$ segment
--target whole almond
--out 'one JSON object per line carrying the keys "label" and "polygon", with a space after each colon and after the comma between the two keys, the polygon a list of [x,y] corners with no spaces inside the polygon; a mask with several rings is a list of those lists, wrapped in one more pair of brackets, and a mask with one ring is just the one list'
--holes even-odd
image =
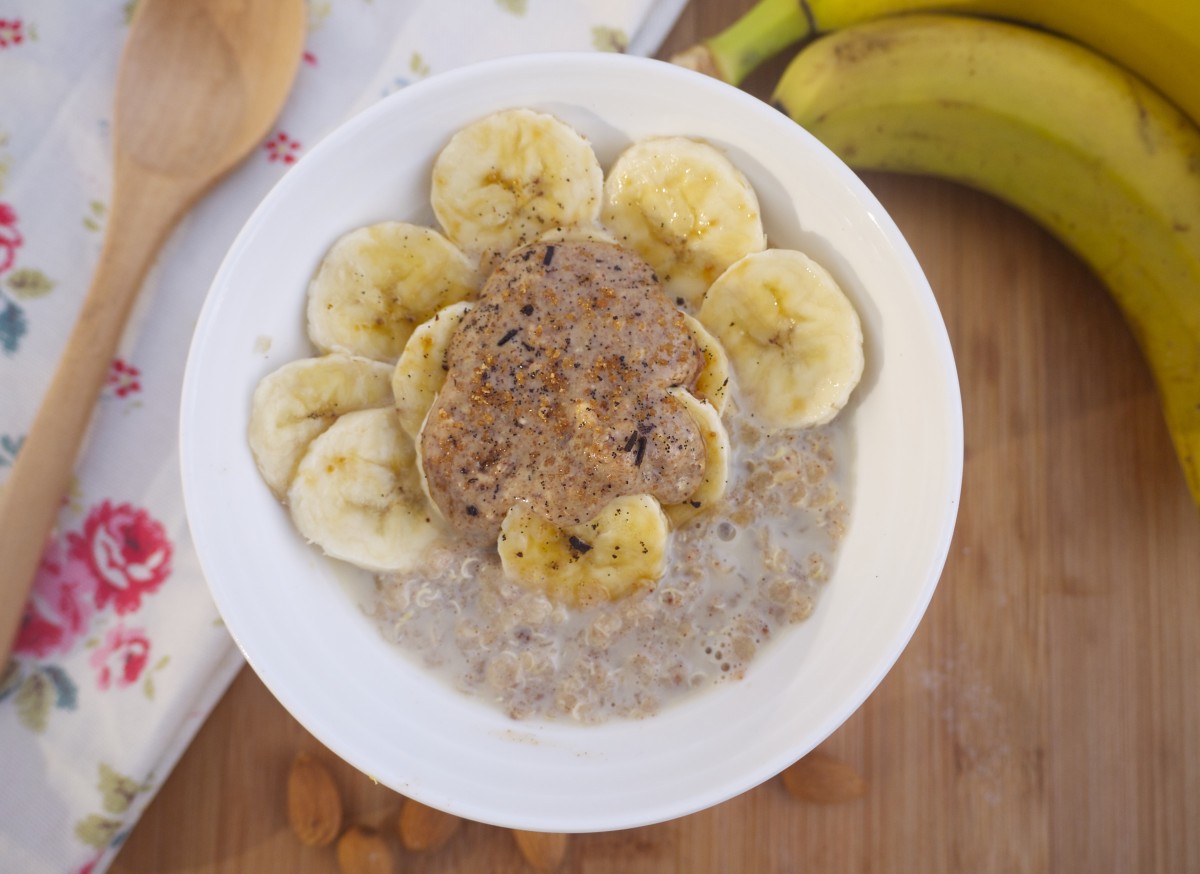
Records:
{"label": "whole almond", "polygon": [[288,779],[287,806],[289,824],[300,841],[307,846],[325,846],[333,842],[338,836],[342,821],[342,802],[336,785],[331,775],[322,763],[308,753],[299,753],[293,761]]}
{"label": "whole almond", "polygon": [[534,870],[541,872],[553,872],[561,865],[566,853],[568,835],[561,833],[542,833],[512,829],[517,846],[526,860]]}
{"label": "whole almond", "polygon": [[462,824],[462,818],[425,805],[412,799],[406,799],[400,811],[397,827],[401,840],[405,848],[411,851],[431,851],[443,846]]}
{"label": "whole almond", "polygon": [[812,752],[784,770],[782,775],[784,784],[789,793],[796,798],[816,803],[827,804],[849,801],[861,797],[866,793],[867,785],[863,777],[848,763],[821,752]]}
{"label": "whole almond", "polygon": [[395,862],[392,850],[387,841],[374,829],[359,824],[346,830],[338,841],[336,851],[339,868],[342,874],[394,874]]}

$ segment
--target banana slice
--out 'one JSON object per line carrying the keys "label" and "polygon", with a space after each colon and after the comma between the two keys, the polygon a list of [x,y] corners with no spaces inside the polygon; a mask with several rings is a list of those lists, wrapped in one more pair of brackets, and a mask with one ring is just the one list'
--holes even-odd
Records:
{"label": "banana slice", "polygon": [[712,404],[718,416],[723,415],[728,399],[731,380],[731,373],[728,358],[719,341],[694,317],[685,313],[684,319],[696,342],[702,351],[705,362],[696,379],[694,395]]}
{"label": "banana slice", "polygon": [[745,177],[722,153],[708,144],[681,137],[665,137],[642,140],[626,149],[612,166],[604,185],[603,223],[625,244],[633,248],[656,270],[669,295],[683,298],[689,305],[697,306],[708,287],[728,266],[746,254],[763,250],[766,245],[757,196]]}
{"label": "banana slice", "polygon": [[676,387],[668,390],[687,410],[699,427],[705,447],[706,454],[704,475],[700,485],[684,502],[668,505],[663,508],[673,528],[678,529],[699,514],[711,508],[725,493],[729,478],[730,440],[719,413],[715,407],[706,400],[699,399],[684,389]]}
{"label": "banana slice", "polygon": [[322,351],[343,351],[386,362],[395,362],[415,327],[432,316],[440,307],[475,296],[482,280],[466,256],[444,237],[432,229],[401,222],[385,222],[353,230],[336,241],[324,258],[308,288],[307,319],[309,338]]}
{"label": "banana slice", "polygon": [[590,522],[561,528],[537,515],[524,504],[515,505],[507,514],[501,526],[498,549],[505,575],[522,585],[544,591],[551,598],[581,607],[620,598],[660,578],[664,572],[668,539],[668,521],[657,501],[649,495],[633,495],[614,499]]}
{"label": "banana slice", "polygon": [[770,426],[801,428],[831,421],[846,403],[864,371],[863,340],[859,316],[832,276],[808,256],[795,250],[773,249],[742,258],[717,279],[706,295],[697,317],[718,338],[730,359],[749,411]]}
{"label": "banana slice", "polygon": [[589,142],[572,128],[551,116],[523,108],[495,113],[465,127],[454,135],[438,156],[433,167],[431,198],[433,210],[447,236],[473,257],[479,258],[485,271],[498,259],[550,230],[593,225],[599,219],[603,173]]}
{"label": "banana slice", "polygon": [[335,353],[289,362],[260,380],[252,397],[248,435],[250,448],[262,477],[277,497],[284,498],[300,460],[312,440],[332,424],[339,415],[356,410],[387,406],[392,403],[391,381],[392,371],[388,365],[364,358]]}
{"label": "banana slice", "polygon": [[464,316],[471,308],[470,302],[462,301],[439,310],[433,317],[416,328],[402,351],[392,376],[392,389],[395,399],[395,407],[402,427],[411,438],[417,438],[425,418],[444,382],[448,368],[445,357],[450,340]]}
{"label": "banana slice", "polygon": [[346,413],[310,444],[298,467],[287,496],[293,521],[302,535],[332,557],[374,572],[395,572],[411,569],[421,562],[424,551],[442,530],[420,486],[413,441],[402,429],[392,408],[382,408]]}

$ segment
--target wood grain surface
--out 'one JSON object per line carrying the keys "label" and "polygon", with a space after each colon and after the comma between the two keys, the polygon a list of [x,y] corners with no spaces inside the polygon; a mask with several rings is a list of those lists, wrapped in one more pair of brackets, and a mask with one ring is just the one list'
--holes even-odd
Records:
{"label": "wood grain surface", "polygon": [[[929,611],[895,668],[859,711],[820,748],[865,777],[864,796],[826,806],[792,798],[777,778],[715,808],[649,828],[571,837],[560,870],[577,874],[706,874],[710,872],[1200,872],[1200,685],[1194,677],[1200,658],[1200,520],[1170,445],[1147,367],[1115,306],[1083,265],[1027,219],[989,197],[932,180],[870,174],[866,180],[909,239],[938,297],[956,353],[964,403],[966,460],[961,511],[946,569]],[[288,768],[297,751],[310,751],[329,765],[344,796],[347,821],[374,824],[392,836],[402,799],[336,759],[291,719],[248,669],[242,672],[148,809],[111,869],[115,874],[337,872],[334,849],[302,847],[288,829],[284,802]],[[395,844],[397,872],[530,872],[507,830],[467,822],[440,850],[415,854]],[[665,56],[726,24],[751,1],[693,0],[661,53]],[[782,66],[777,62],[753,77],[746,89],[765,97]]]}

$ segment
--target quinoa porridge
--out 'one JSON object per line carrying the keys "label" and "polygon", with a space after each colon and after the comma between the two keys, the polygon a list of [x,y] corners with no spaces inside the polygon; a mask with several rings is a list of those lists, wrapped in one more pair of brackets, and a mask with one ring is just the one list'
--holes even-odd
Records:
{"label": "quinoa porridge", "polygon": [[504,578],[495,550],[440,543],[429,555],[427,568],[403,574],[377,576],[372,614],[385,636],[457,688],[495,702],[514,718],[565,717],[583,722],[648,716],[689,692],[743,677],[749,662],[774,636],[811,615],[822,586],[829,578],[848,515],[837,461],[848,454],[847,437],[839,423],[797,432],[768,433],[736,410],[736,396],[727,413],[734,450],[730,485],[721,505],[674,533],[666,574],[658,583],[631,596],[580,612]]}

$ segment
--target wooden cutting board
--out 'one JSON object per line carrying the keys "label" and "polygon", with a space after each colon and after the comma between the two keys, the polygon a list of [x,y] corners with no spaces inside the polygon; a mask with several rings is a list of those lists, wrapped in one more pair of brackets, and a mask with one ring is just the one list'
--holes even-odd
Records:
{"label": "wooden cutting board", "polygon": [[[561,871],[577,874],[711,874],[734,872],[1200,872],[1200,524],[1165,430],[1149,372],[1115,305],[1081,263],[1025,218],[986,196],[930,180],[870,174],[866,181],[898,222],[927,273],[941,306],[958,362],[964,404],[966,457],[961,513],[946,569],[925,619],[896,666],[862,708],[821,747],[856,766],[869,786],[861,800],[825,806],[794,800],[776,779],[717,807],[673,822],[635,830],[572,837]],[[284,794],[288,765],[297,751],[311,751],[329,764],[346,799],[347,817],[392,830],[401,799],[330,755],[283,710],[248,669],[242,672],[142,818],[111,869],[115,874],[336,872],[334,851],[301,848],[285,824]],[[529,871],[508,831],[469,822],[443,849],[427,854],[397,852],[397,871],[446,874]],[[731,21],[750,1],[693,0],[661,53],[665,57]],[[778,62],[754,77],[746,89],[765,98],[782,67]]]}

